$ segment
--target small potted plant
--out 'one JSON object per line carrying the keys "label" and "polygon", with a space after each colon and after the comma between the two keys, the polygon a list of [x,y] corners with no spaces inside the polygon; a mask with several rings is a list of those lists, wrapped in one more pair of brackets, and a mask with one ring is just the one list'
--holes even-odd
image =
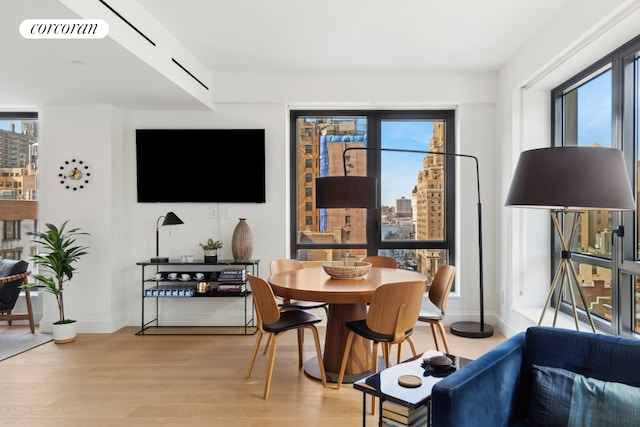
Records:
{"label": "small potted plant", "polygon": [[223,243],[217,239],[215,242],[212,238],[209,238],[206,243],[199,243],[200,247],[204,250],[204,263],[217,263],[217,250],[223,247]]}
{"label": "small potted plant", "polygon": [[64,343],[74,341],[76,336],[76,321],[66,318],[64,309],[63,292],[66,283],[71,280],[76,269],[74,265],[83,255],[87,254],[88,247],[76,245],[76,237],[80,235],[89,235],[89,233],[81,232],[79,228],[66,229],[69,219],[58,227],[52,224],[45,224],[46,231],[36,231],[26,233],[34,237],[33,242],[37,243],[44,252],[37,254],[31,258],[34,263],[50,274],[45,274],[41,271],[33,276],[37,282],[24,284],[23,288],[38,288],[50,293],[56,297],[59,313],[59,320],[53,323],[53,335],[55,343]]}

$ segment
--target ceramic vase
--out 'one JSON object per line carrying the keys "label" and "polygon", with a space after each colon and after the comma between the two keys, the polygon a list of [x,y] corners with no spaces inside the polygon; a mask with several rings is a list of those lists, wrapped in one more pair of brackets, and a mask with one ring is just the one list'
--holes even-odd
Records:
{"label": "ceramic vase", "polygon": [[233,232],[232,239],[232,252],[234,261],[237,262],[249,261],[251,258],[253,246],[252,232],[245,218],[239,218],[239,221]]}

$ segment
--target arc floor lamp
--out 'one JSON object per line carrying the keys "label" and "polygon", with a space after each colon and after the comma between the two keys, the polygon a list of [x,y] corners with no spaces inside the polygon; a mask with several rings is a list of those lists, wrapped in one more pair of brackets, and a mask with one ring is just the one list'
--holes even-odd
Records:
{"label": "arc floor lamp", "polygon": [[380,151],[429,154],[473,159],[475,163],[477,190],[478,241],[479,251],[479,280],[480,302],[480,322],[469,321],[455,322],[450,325],[451,332],[456,335],[471,338],[483,338],[492,336],[494,332],[493,327],[484,323],[483,258],[482,225],[479,167],[477,157],[465,154],[406,149],[359,147],[347,147],[343,152],[344,176],[320,177],[316,179],[316,207],[321,208],[377,208],[377,182],[375,177],[363,176],[348,176],[346,156],[348,150]]}
{"label": "arc floor lamp", "polygon": [[[571,252],[581,213],[585,211],[596,210],[622,211],[635,209],[635,204],[625,164],[623,153],[617,149],[594,146],[562,146],[529,150],[521,152],[505,203],[506,206],[516,207],[549,209],[560,245],[561,259],[557,266],[545,304],[538,323],[542,323],[543,318],[556,289],[559,283],[553,325],[555,326],[558,312],[564,290],[569,292],[576,329],[580,329],[574,291],[575,287],[585,310],[587,318],[593,331],[596,329],[578,279],[574,264],[571,260]],[[561,214],[574,213],[570,229],[569,238],[565,239],[561,226]],[[619,227],[612,234],[623,235],[623,228]]]}

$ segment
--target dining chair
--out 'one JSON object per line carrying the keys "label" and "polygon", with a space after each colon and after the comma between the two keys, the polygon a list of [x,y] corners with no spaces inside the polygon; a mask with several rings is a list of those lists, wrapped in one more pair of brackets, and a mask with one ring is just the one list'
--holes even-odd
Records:
{"label": "dining chair", "polygon": [[[283,299],[283,301],[278,304],[281,310],[298,309],[309,310],[319,308],[323,308],[328,316],[328,304],[323,302],[305,301],[297,300]],[[306,264],[299,260],[283,258],[271,261],[269,266],[271,275],[304,268]],[[269,336],[264,348],[263,354],[267,354],[266,353],[271,341],[271,336]],[[301,344],[304,340],[302,331],[298,331],[298,339]]]}
{"label": "dining chair", "polygon": [[[270,262],[270,274],[272,275],[293,270],[305,268],[305,264],[301,261],[296,259],[281,259],[277,259]],[[288,309],[292,308],[299,309],[310,309],[323,308],[326,315],[328,312],[328,304],[324,302],[293,300],[285,300],[279,304],[282,309]]]}
{"label": "dining chair", "polygon": [[368,262],[372,264],[372,267],[398,268],[397,260],[391,257],[385,256],[369,256],[362,259],[363,262]]}
{"label": "dining chair", "polygon": [[[293,309],[282,311],[278,305],[276,298],[271,287],[267,281],[252,274],[247,275],[250,284],[257,316],[257,334],[246,377],[250,377],[263,334],[267,334],[271,337],[270,354],[268,362],[263,399],[267,400],[268,398],[274,365],[278,339],[281,334],[289,330],[303,331],[307,329],[311,329],[314,339],[318,361],[323,361],[318,331],[314,324],[321,322],[321,318],[305,310]],[[298,351],[299,367],[303,367],[303,347],[299,339],[298,344]],[[319,364],[323,387],[327,387],[326,376],[323,363]]]}
{"label": "dining chair", "polygon": [[344,322],[345,326],[349,331],[347,336],[337,386],[340,390],[354,338],[357,335],[373,342],[372,355],[372,372],[377,373],[378,355],[378,345],[382,342],[382,351],[386,367],[390,367],[389,358],[390,344],[397,344],[405,341],[409,342],[414,356],[417,355],[414,343],[411,337],[414,325],[416,324],[426,286],[424,281],[412,281],[408,282],[390,283],[378,287],[375,291],[365,319]]}
{"label": "dining chair", "polygon": [[436,348],[439,352],[440,349],[437,336],[437,331],[439,331],[443,341],[446,354],[451,354],[449,347],[443,322],[447,303],[456,272],[456,267],[449,265],[445,265],[438,268],[435,275],[428,292],[428,297],[433,305],[433,308],[422,306],[418,317],[418,321],[429,323],[431,327],[432,333]]}

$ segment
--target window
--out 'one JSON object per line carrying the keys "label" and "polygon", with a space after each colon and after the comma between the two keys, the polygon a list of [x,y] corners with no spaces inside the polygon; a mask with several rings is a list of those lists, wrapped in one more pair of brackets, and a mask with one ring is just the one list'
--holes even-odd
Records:
{"label": "window", "polygon": [[[552,109],[553,145],[586,146],[596,145],[621,149],[625,156],[630,180],[634,194],[638,194],[639,157],[640,147],[638,142],[640,65],[640,37],[631,41],[587,68],[552,91]],[[596,327],[615,335],[627,335],[640,334],[640,232],[637,207],[634,212],[591,211],[581,212],[571,258],[575,267],[581,290],[585,296],[587,307],[582,306],[580,298],[576,298],[582,320],[587,319],[585,310],[589,310]],[[571,295],[566,292],[561,297],[561,310],[570,311]],[[561,257],[556,235],[552,233],[554,245],[554,270]],[[569,233],[572,213],[565,213],[562,219],[564,232]]]}
{"label": "window", "polygon": [[3,240],[16,239],[20,239],[20,220],[4,220],[3,223]]}
{"label": "window", "polygon": [[[440,265],[447,264],[454,257],[455,227],[454,221],[455,201],[454,187],[455,173],[453,156],[443,155],[454,151],[454,111],[291,111],[291,183],[292,207],[291,256],[303,260],[338,260],[347,255],[361,258],[368,255],[386,255],[394,257],[403,268],[419,270],[430,278]],[[341,176],[345,174],[352,176],[376,176],[378,183],[378,207],[374,209],[315,209],[315,193],[310,206],[308,200],[298,200],[299,195],[309,196],[308,187],[315,191],[315,178],[322,176]],[[412,150],[420,152],[398,152],[393,150]],[[309,210],[315,213],[310,218]]]}

